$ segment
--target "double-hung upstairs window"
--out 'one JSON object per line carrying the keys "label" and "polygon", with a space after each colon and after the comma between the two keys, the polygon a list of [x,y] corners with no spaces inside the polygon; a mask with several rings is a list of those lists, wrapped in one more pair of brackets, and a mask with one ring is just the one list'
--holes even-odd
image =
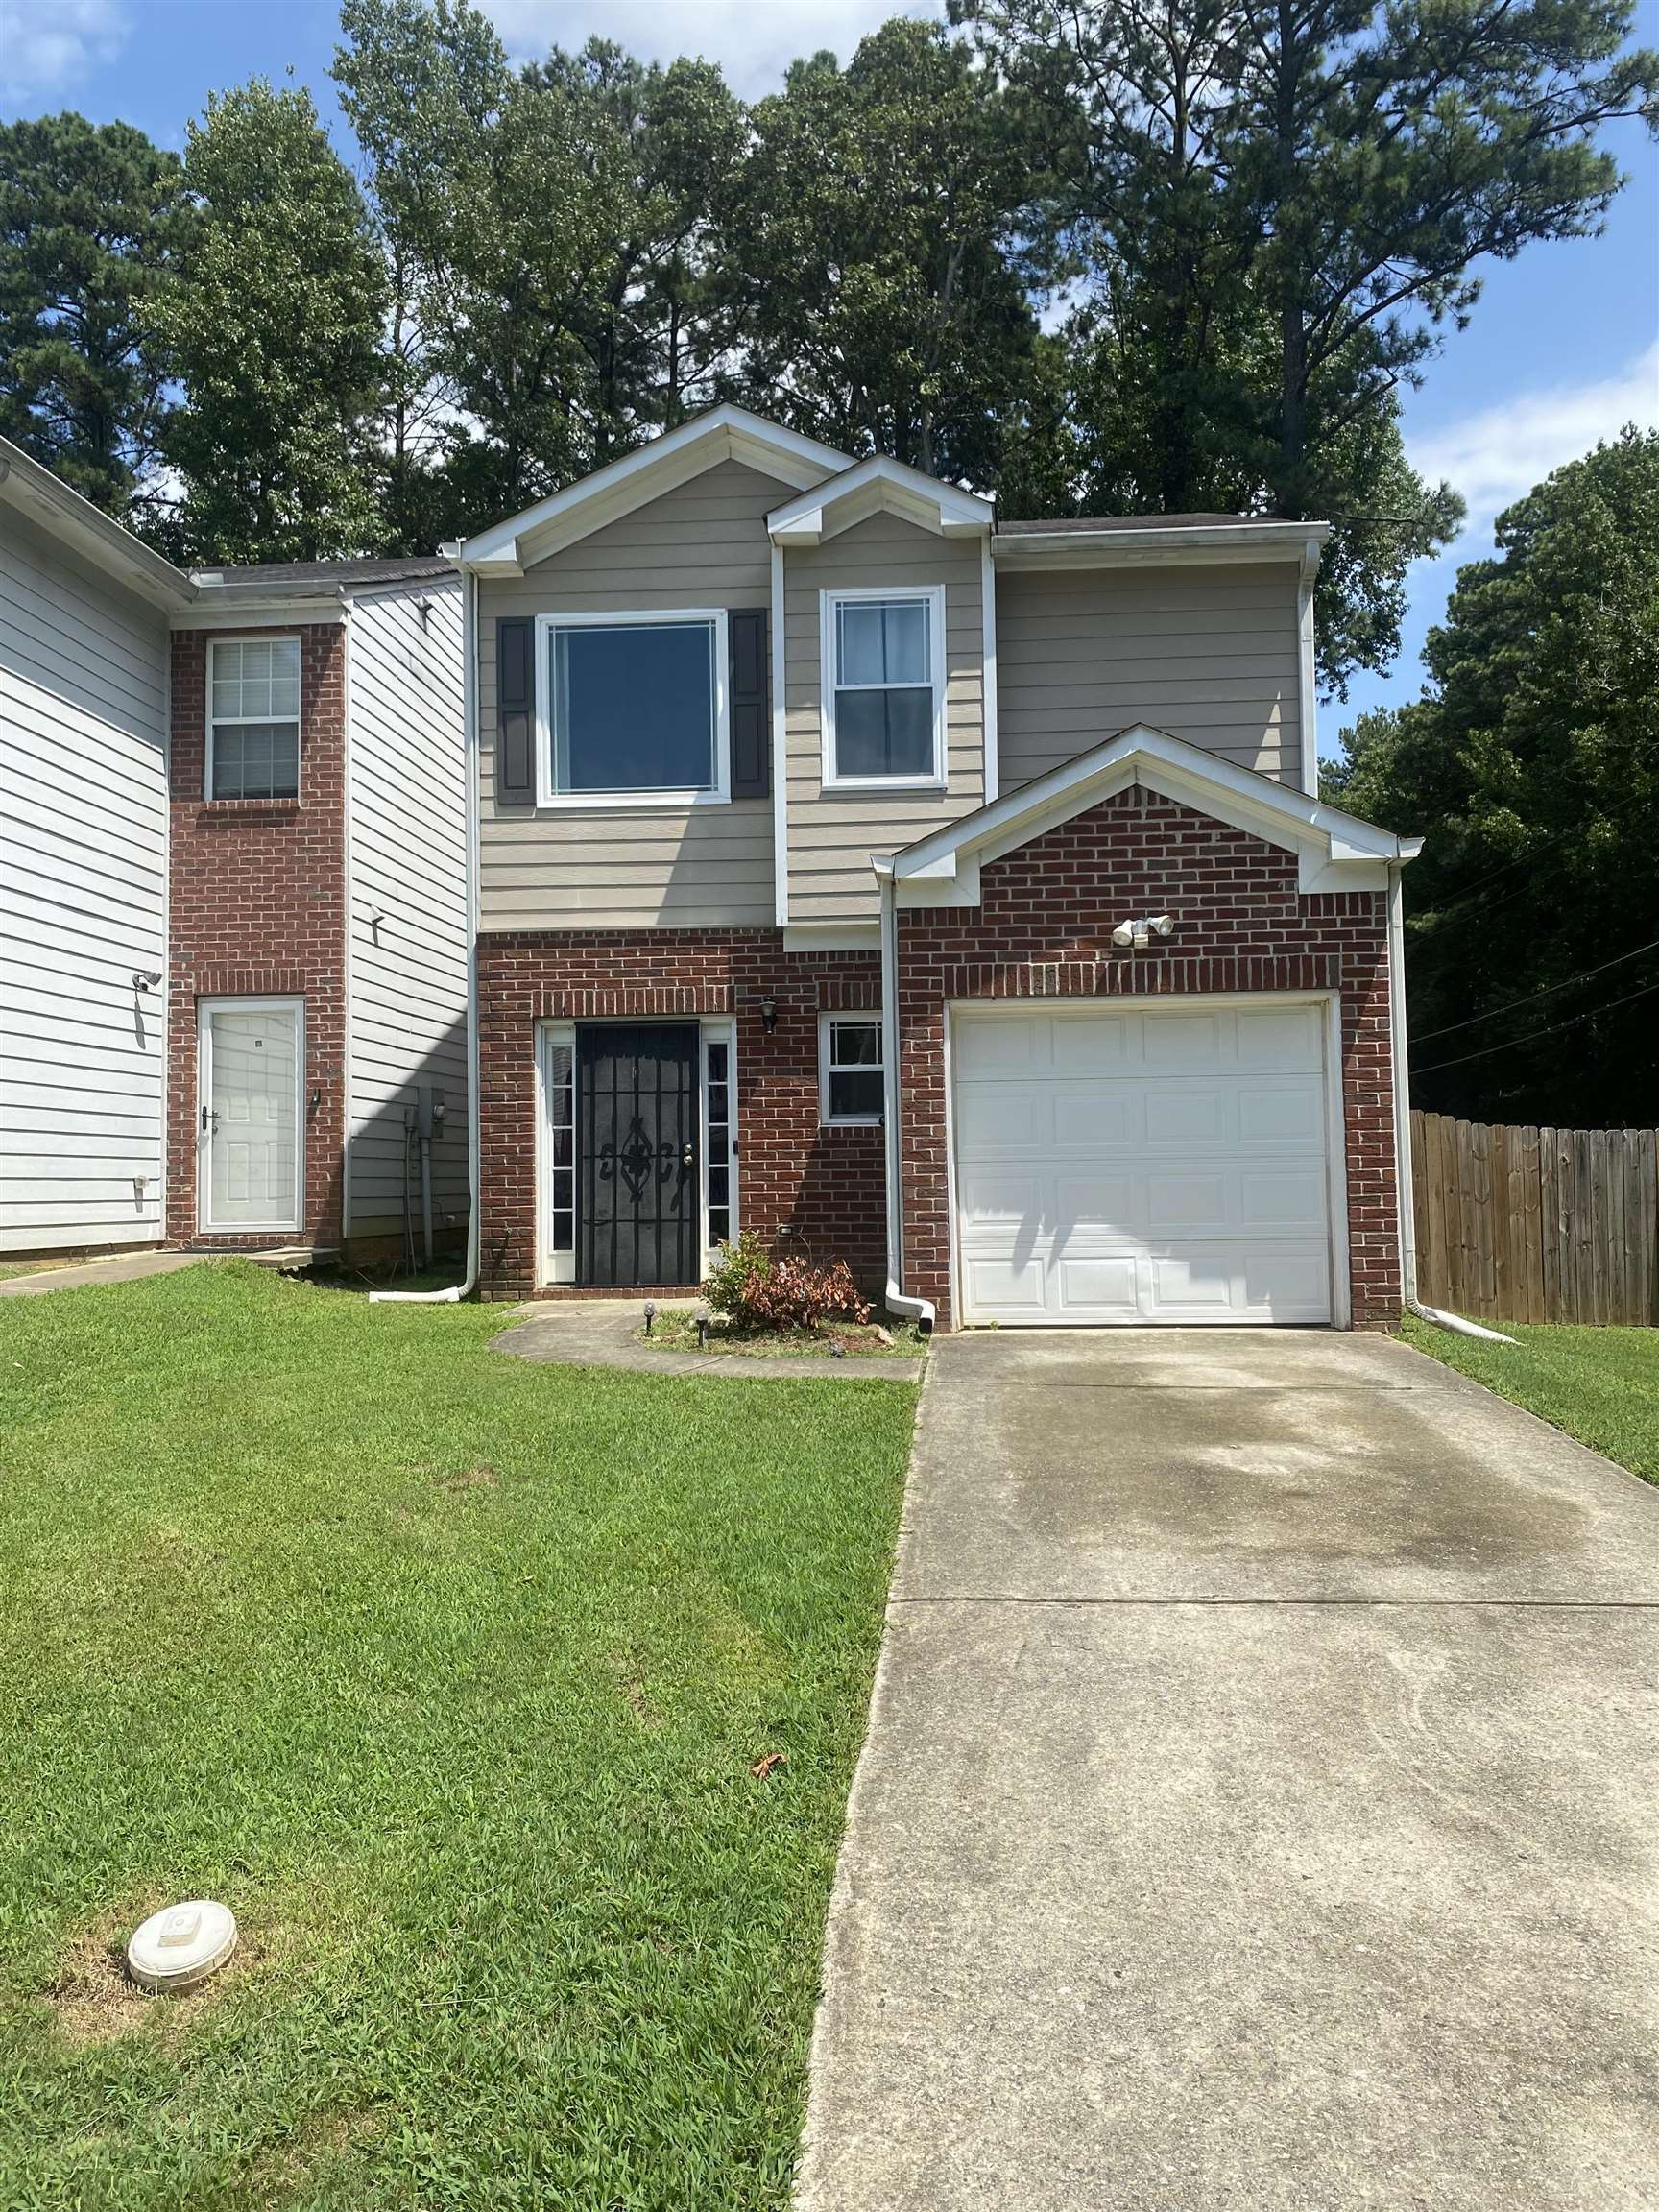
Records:
{"label": "double-hung upstairs window", "polygon": [[295,637],[244,639],[213,638],[208,648],[207,796],[211,799],[296,799],[299,791],[301,691],[301,645]]}
{"label": "double-hung upstairs window", "polygon": [[540,617],[542,804],[575,805],[684,803],[725,799],[728,793],[727,615],[722,609],[596,616],[557,614]]}
{"label": "double-hung upstairs window", "polygon": [[911,592],[863,589],[824,594],[825,744],[824,781],[829,786],[937,785],[944,781],[943,592],[936,589]]}

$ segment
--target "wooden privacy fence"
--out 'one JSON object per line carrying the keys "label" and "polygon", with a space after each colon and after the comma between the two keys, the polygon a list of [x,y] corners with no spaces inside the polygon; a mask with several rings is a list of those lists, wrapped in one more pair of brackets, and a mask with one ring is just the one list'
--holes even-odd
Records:
{"label": "wooden privacy fence", "polygon": [[1594,1131],[1479,1124],[1413,1110],[1410,1119],[1419,1298],[1477,1319],[1659,1326],[1659,1134],[1652,1129]]}

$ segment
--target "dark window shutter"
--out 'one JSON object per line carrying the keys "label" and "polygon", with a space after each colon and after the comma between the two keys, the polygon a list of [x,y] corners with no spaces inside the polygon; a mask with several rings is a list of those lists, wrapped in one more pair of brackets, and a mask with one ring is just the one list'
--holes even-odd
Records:
{"label": "dark window shutter", "polygon": [[767,609],[733,610],[728,616],[729,649],[729,717],[731,740],[731,796],[734,798],[763,798],[769,794],[769,709],[767,692]]}
{"label": "dark window shutter", "polygon": [[498,804],[531,806],[536,799],[534,746],[534,617],[498,617],[496,624],[497,708],[494,789]]}

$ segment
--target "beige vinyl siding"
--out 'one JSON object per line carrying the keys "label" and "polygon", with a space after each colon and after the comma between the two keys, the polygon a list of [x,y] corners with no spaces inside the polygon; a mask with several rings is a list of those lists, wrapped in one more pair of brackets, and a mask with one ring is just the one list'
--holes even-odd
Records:
{"label": "beige vinyl siding", "polygon": [[1135,724],[1145,724],[1299,788],[1301,772],[1298,706],[1298,567],[1289,562],[1094,570],[1020,570],[999,564],[996,578],[1000,788],[1008,792]]}
{"label": "beige vinyl siding", "polygon": [[[789,548],[785,554],[788,890],[790,924],[876,923],[879,902],[870,855],[893,851],[984,804],[982,548],[980,540],[945,539],[902,517],[879,513],[813,548]],[[826,791],[822,777],[821,592],[840,589],[918,589],[942,586],[945,591],[947,791]]]}
{"label": "beige vinyl siding", "polygon": [[[166,717],[168,639],[166,616],[8,508],[0,521],[0,1252],[156,1242],[162,1233],[167,860]],[[160,986],[138,993],[133,972],[162,972]]]}
{"label": "beige vinyl siding", "polygon": [[770,798],[701,805],[495,811],[493,781],[495,713],[494,621],[507,614],[769,606],[771,583],[766,514],[790,494],[790,487],[735,462],[724,462],[513,579],[481,579],[479,590],[479,712],[481,769],[481,926],[486,930],[668,926],[771,926],[774,920],[773,819]]}
{"label": "beige vinyl siding", "polygon": [[[468,936],[466,789],[459,583],[439,578],[353,595],[349,631],[350,702],[349,806],[350,952],[349,1227],[353,1238],[403,1233],[405,1171],[404,1110],[422,1086],[443,1091],[447,1120],[432,1150],[434,1233],[463,1229],[468,1218],[467,1064]],[[410,1164],[410,1200],[417,1239],[421,1232],[418,1158]]]}

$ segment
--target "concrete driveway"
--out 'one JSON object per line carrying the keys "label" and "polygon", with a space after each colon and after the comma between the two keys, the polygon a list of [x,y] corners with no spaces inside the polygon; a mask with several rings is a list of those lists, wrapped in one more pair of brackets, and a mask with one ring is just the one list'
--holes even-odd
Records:
{"label": "concrete driveway", "polygon": [[941,1342],[927,1382],[882,1665],[834,1900],[798,2203],[807,2212],[1268,2207],[1646,2207],[1659,2206],[1659,1493],[1395,1342],[1308,1332],[978,1334]]}

